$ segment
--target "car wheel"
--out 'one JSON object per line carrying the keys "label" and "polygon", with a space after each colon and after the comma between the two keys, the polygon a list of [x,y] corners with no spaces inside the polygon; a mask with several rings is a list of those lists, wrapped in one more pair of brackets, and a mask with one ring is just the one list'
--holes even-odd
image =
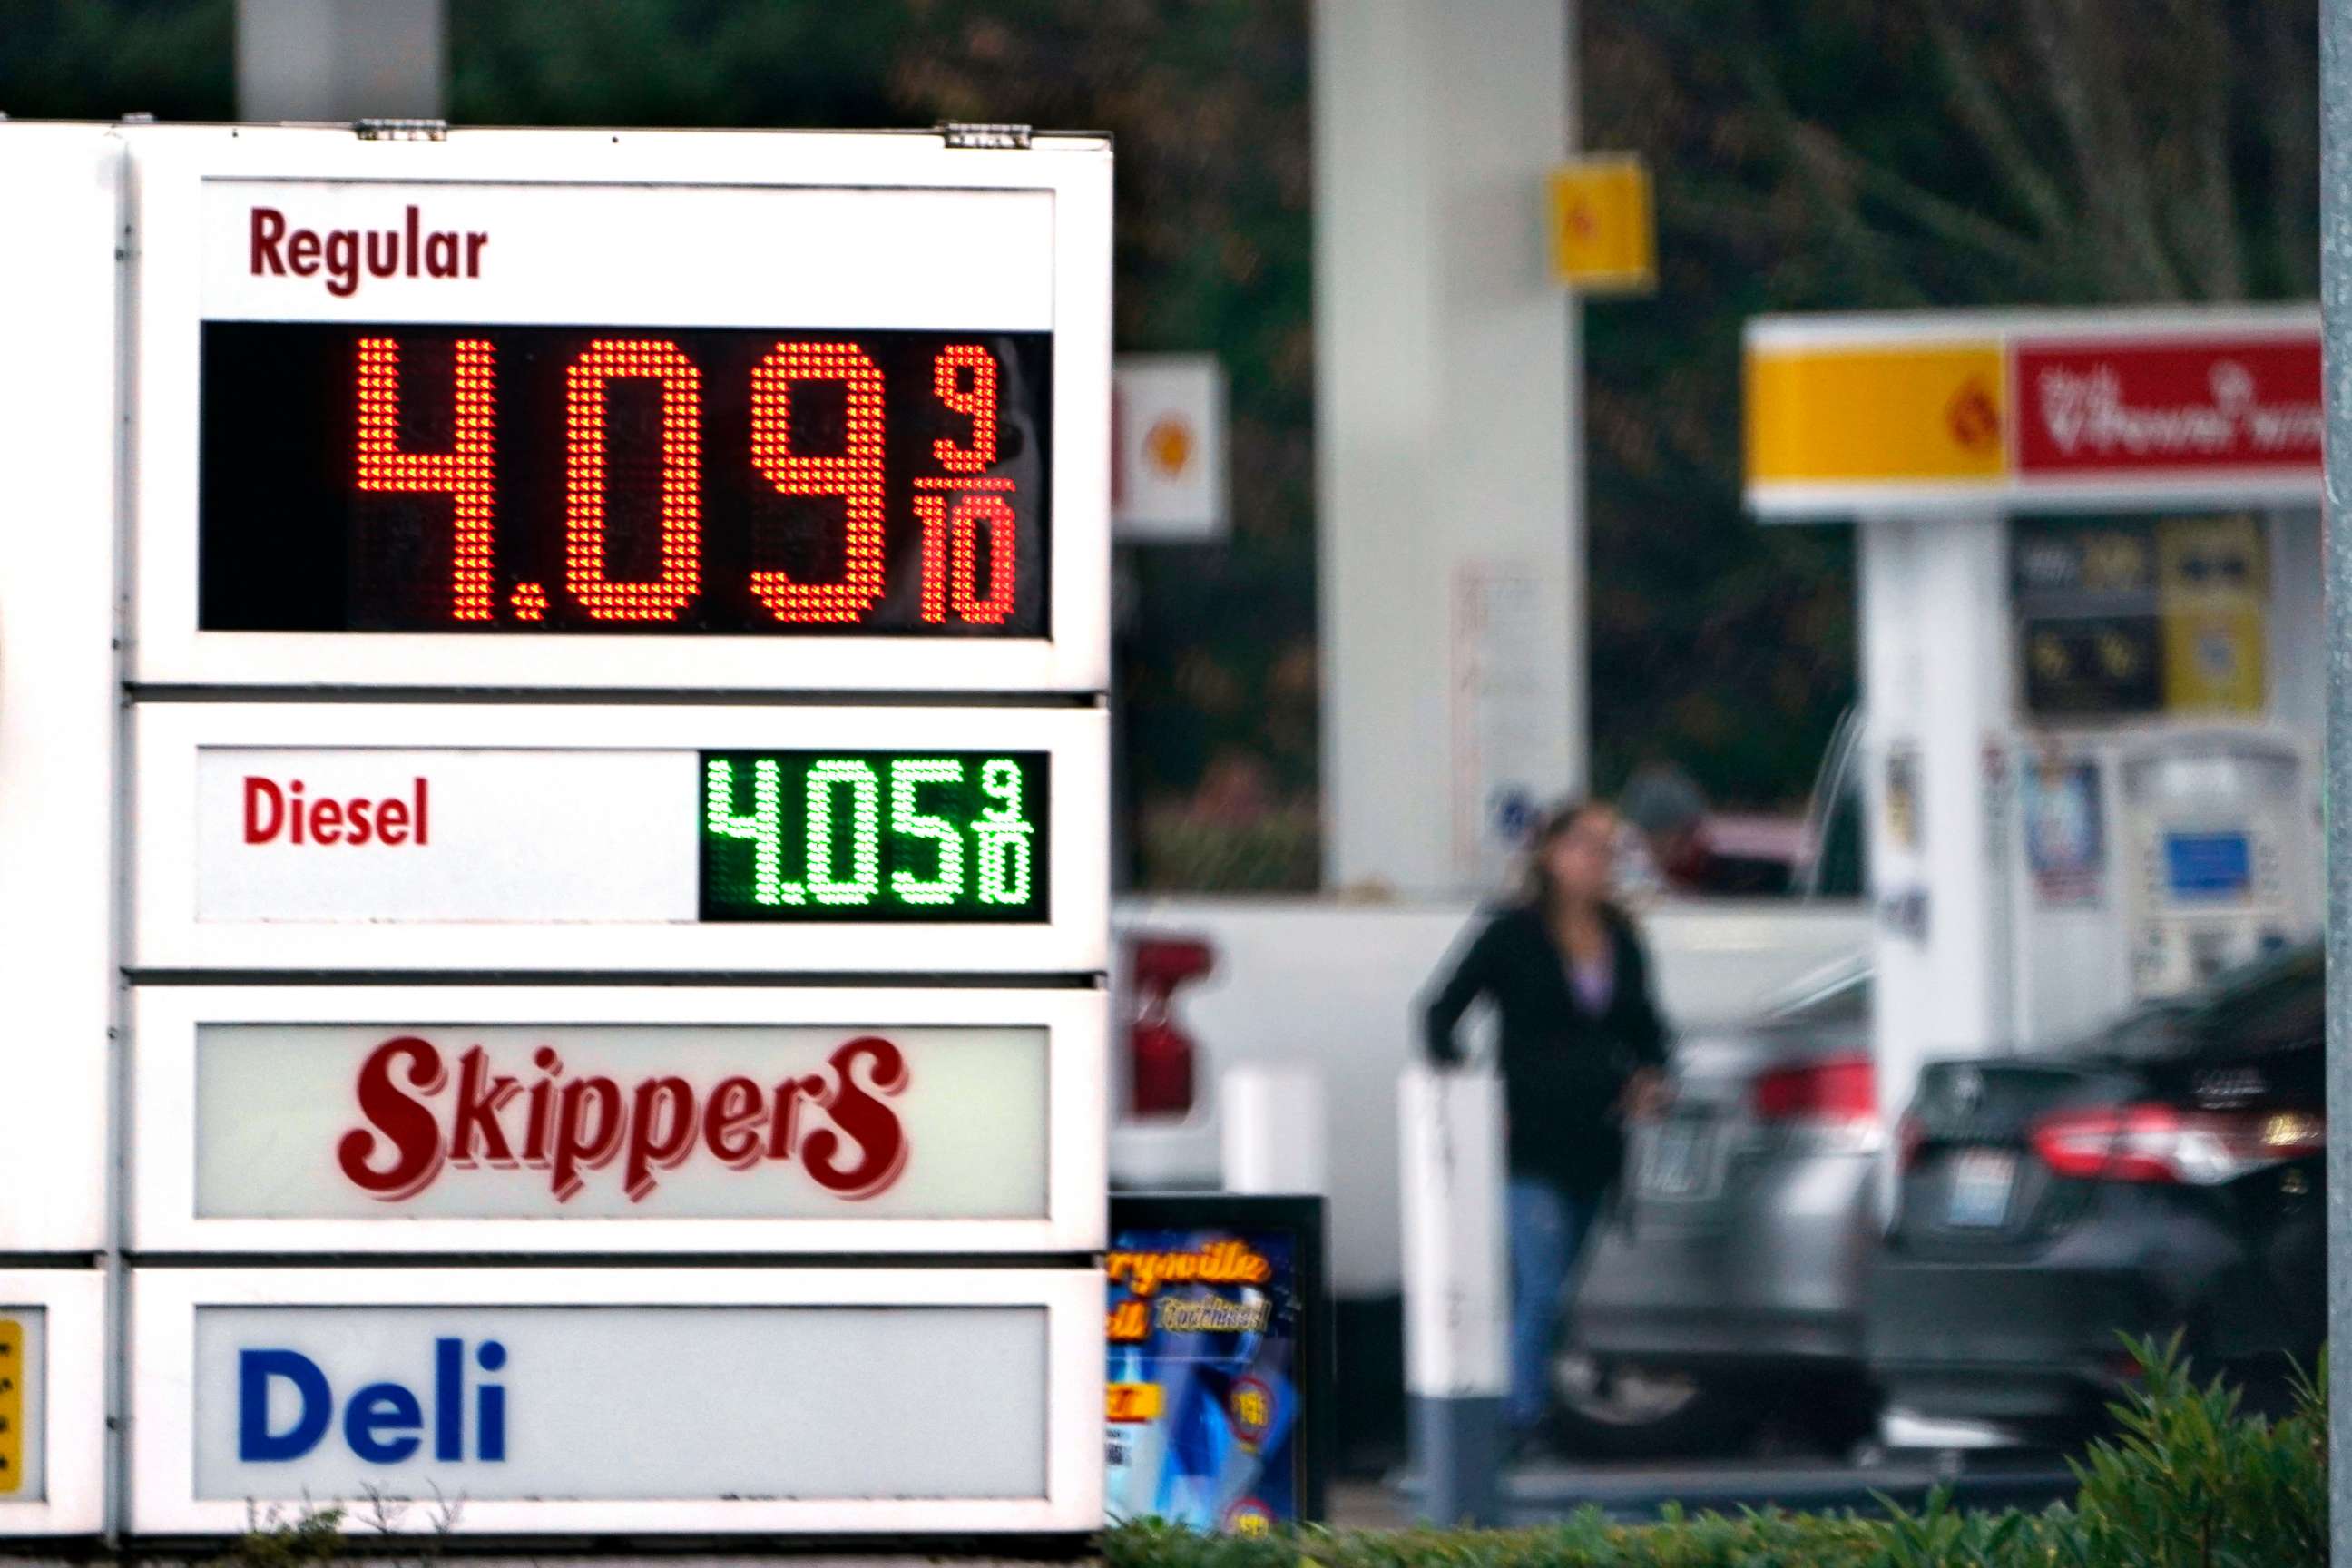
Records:
{"label": "car wheel", "polygon": [[1591,1458],[1658,1458],[1716,1453],[1735,1444],[1749,1425],[1753,1412],[1731,1387],[1684,1372],[1570,1354],[1555,1361],[1555,1436],[1563,1452]]}
{"label": "car wheel", "polygon": [[1864,1379],[1817,1380],[1799,1389],[1803,1415],[1801,1425],[1806,1436],[1824,1453],[1841,1458],[1858,1446],[1874,1440],[1880,1433],[1883,1402],[1876,1389]]}

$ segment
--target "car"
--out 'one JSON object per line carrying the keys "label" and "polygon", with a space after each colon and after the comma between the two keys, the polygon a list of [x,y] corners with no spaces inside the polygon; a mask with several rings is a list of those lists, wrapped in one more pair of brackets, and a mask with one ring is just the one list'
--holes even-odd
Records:
{"label": "car", "polygon": [[1874,1173],[1889,1142],[1878,1110],[1870,1047],[1870,969],[1858,956],[1828,966],[1780,994],[1742,1027],[1686,1037],[1675,1050],[1666,1110],[1632,1129],[1624,1190],[1585,1249],[1567,1308],[1555,1420],[1559,1447],[1591,1456],[1654,1457],[1727,1447],[1769,1413],[1801,1411],[1809,1436],[1840,1450],[1874,1430],[1878,1405],[1865,1368],[1863,1312],[1865,1275],[1879,1227]]}
{"label": "car", "polygon": [[1898,1132],[1899,1177],[1893,1221],[1869,1275],[1869,1361],[1891,1402],[1929,1419],[1977,1421],[2068,1442],[2089,1431],[2136,1366],[2122,1336],[2182,1337],[2199,1368],[2242,1382],[2257,1407],[2284,1402],[2297,1367],[2313,1368],[2326,1328],[2323,950],[2307,944],[2231,972],[2180,1002],[2150,1004],[2060,1051],[1930,1064]]}

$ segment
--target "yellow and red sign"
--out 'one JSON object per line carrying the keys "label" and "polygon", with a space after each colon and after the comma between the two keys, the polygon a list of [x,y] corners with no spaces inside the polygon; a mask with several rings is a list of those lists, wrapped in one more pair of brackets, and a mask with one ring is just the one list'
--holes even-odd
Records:
{"label": "yellow and red sign", "polygon": [[2321,407],[2317,312],[2286,308],[2228,311],[1923,312],[1906,315],[1764,318],[1750,323],[1745,343],[1747,498],[1753,510],[1772,517],[1887,516],[1979,503],[2012,510],[2040,505],[2142,508],[2315,500],[2319,492]]}
{"label": "yellow and red sign", "polygon": [[1622,153],[1581,158],[1555,168],[1549,180],[1549,225],[1550,262],[1554,281],[1582,292],[1645,292],[1656,287],[1654,199],[1650,171],[1638,157]]}

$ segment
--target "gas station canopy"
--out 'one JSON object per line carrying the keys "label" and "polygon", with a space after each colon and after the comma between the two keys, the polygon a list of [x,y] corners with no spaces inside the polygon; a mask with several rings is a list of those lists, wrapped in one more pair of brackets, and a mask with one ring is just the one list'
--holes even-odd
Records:
{"label": "gas station canopy", "polygon": [[1959,311],[1757,318],[1745,332],[1746,500],[1767,521],[1946,512],[2316,503],[2321,489],[2322,382],[2317,308],[2302,306],[2015,312]]}

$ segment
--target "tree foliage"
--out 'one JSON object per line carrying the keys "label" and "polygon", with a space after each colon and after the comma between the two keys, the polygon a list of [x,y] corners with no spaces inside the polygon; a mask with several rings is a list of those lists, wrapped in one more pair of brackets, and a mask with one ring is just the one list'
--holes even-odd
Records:
{"label": "tree foliage", "polygon": [[1738,341],[1743,321],[1764,311],[2215,300],[2306,296],[2317,258],[2315,9],[2303,0],[1644,0],[1581,9],[1587,142],[1643,153],[1657,174],[1662,278],[1657,296],[1587,310],[1596,773],[1605,784],[1651,755],[1685,761],[1719,798],[1753,805],[1784,804],[1805,788],[1811,760],[1854,689],[1850,529],[1759,527],[1739,510]]}

